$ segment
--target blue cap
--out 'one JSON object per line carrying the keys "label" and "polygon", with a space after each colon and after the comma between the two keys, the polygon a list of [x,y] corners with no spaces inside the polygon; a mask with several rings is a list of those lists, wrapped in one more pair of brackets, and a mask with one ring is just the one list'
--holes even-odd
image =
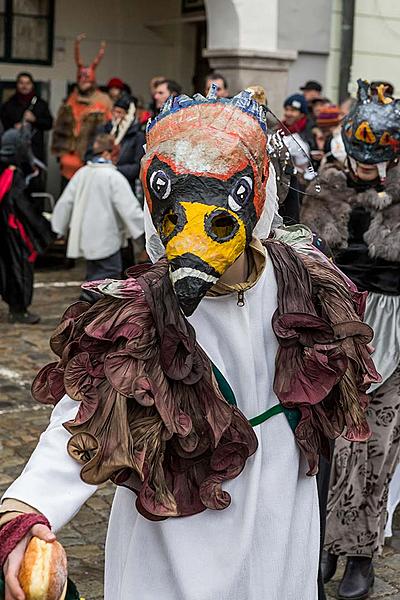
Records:
{"label": "blue cap", "polygon": [[308,113],[308,109],[307,102],[304,96],[301,94],[295,93],[297,94],[293,94],[286,99],[283,106],[285,107],[290,106],[301,111],[301,113],[306,114]]}

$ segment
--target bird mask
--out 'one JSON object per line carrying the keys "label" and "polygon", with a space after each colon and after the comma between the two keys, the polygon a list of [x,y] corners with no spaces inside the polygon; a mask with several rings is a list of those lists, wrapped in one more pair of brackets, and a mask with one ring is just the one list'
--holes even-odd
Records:
{"label": "bird mask", "polygon": [[141,177],[148,206],[154,226],[163,244],[170,269],[170,277],[180,305],[185,315],[191,315],[205,294],[244,251],[252,239],[252,234],[264,207],[269,166],[266,145],[265,108],[252,99],[251,92],[242,92],[231,100],[217,100],[213,86],[207,98],[198,94],[191,98],[184,96],[169,99],[158,117],[148,125],[145,155],[142,160]]}

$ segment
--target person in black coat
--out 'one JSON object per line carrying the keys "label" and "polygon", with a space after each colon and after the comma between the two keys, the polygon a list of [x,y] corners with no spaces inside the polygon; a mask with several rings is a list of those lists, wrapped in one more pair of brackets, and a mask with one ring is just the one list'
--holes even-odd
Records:
{"label": "person in black coat", "polygon": [[[126,178],[130,184],[134,194],[136,191],[136,181],[139,175],[140,169],[140,162],[144,152],[145,137],[140,123],[135,120],[136,103],[134,98],[126,95],[117,100],[112,110],[112,119],[104,124],[98,127],[96,134],[105,133],[113,135],[118,155],[116,162],[116,167]],[[93,146],[90,146],[85,157],[86,161],[93,159]]]}
{"label": "person in black coat", "polygon": [[33,159],[30,152],[29,132],[25,131],[26,126],[17,129],[11,128],[1,136],[0,161],[0,295],[9,307],[9,314],[8,319],[10,323],[34,324],[38,323],[40,319],[38,315],[29,312],[28,308],[32,300],[33,289],[34,263],[38,253],[43,253],[53,236],[48,221],[34,210],[26,192],[26,176],[24,170],[33,165]]}
{"label": "person in black coat", "polygon": [[53,124],[53,118],[51,114],[47,103],[36,94],[34,81],[32,75],[28,73],[21,73],[17,76],[16,85],[16,93],[0,107],[0,119],[5,131],[16,126],[18,127],[24,123],[30,123],[32,128],[32,136],[31,140],[32,152],[36,158],[45,163],[46,157],[44,138],[44,132],[50,130]]}

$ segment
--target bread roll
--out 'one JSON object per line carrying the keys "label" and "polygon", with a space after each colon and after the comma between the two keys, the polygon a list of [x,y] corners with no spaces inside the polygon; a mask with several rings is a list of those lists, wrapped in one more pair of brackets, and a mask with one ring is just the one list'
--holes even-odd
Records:
{"label": "bread roll", "polygon": [[27,546],[20,570],[19,575],[19,580],[27,600],[64,600],[66,594],[67,584],[67,560],[65,552],[61,544],[56,541],[49,543],[42,540],[34,536]]}

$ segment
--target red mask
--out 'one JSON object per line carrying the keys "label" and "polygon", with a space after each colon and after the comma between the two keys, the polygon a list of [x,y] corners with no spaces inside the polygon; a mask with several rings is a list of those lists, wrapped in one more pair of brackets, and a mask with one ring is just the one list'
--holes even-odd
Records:
{"label": "red mask", "polygon": [[90,65],[91,66],[85,67],[83,64],[80,51],[80,41],[86,37],[85,34],[81,34],[76,38],[75,45],[75,60],[77,67],[77,82],[83,81],[87,82],[95,83],[96,79],[95,70],[100,62],[104,55],[106,46],[105,41],[101,42],[100,48],[96,56]]}

